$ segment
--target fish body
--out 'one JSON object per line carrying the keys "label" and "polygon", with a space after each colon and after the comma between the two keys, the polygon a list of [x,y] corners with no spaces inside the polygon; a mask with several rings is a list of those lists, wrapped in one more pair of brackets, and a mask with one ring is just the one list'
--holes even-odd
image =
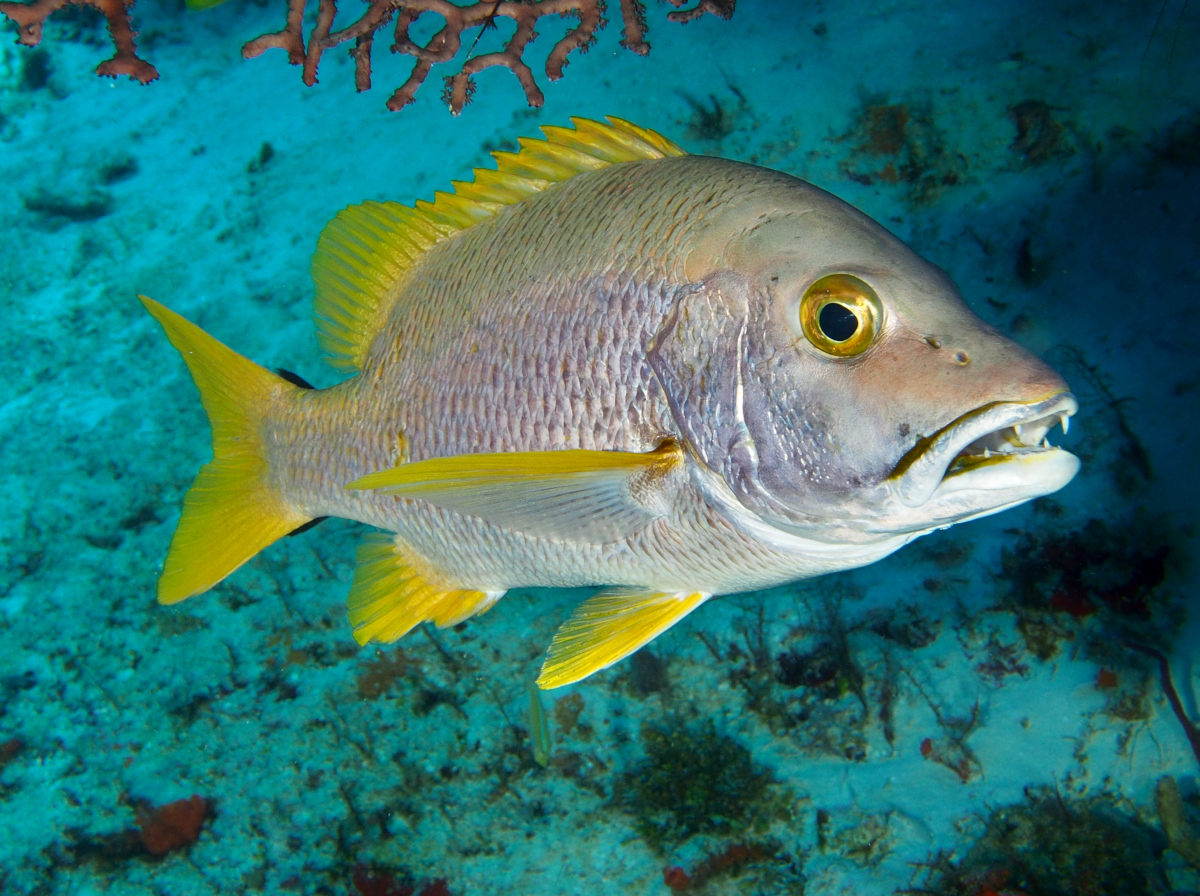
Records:
{"label": "fish body", "polygon": [[261,370],[151,300],[144,300],[188,361],[214,423],[214,458],[192,488],[159,585],[166,603],[206,590],[275,538],[317,517],[339,515],[385,531],[363,541],[349,613],[358,640],[393,640],[424,620],[450,625],[490,607],[511,587],[601,585],[608,589],[583,604],[557,634],[539,684],[550,687],[574,681],[627,655],[714,595],[766,587],[873,562],[925,532],[1003,509],[1065,486],[1079,468],[1076,458],[1043,442],[1049,428],[1075,412],[1075,402],[1057,373],[972,315],[947,277],[861,213],[812,185],[772,170],[688,154],[655,133],[612,119],[547,130],[548,141],[523,141],[520,154],[497,154],[500,168],[416,208],[374,202],[346,210],[325,229],[314,260],[319,338],[335,365],[356,375],[327,390],[304,389]]}

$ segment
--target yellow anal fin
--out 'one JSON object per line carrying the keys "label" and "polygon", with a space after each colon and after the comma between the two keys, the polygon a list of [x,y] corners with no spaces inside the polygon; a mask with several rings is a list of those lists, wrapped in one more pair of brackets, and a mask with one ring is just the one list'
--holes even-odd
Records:
{"label": "yellow anal fin", "polygon": [[424,460],[369,474],[345,486],[351,490],[375,489],[384,494],[422,499],[432,504],[535,536],[600,543],[626,538],[664,514],[669,505],[671,475],[682,467],[683,451],[677,442],[669,439],[653,451],[644,453],[579,450],[469,454]]}
{"label": "yellow anal fin", "polygon": [[712,596],[702,592],[673,592],[606,591],[596,595],[579,605],[568,620],[556,631],[536,684],[543,689],[552,689],[576,682],[625,658],[674,625]]}
{"label": "yellow anal fin", "polygon": [[309,516],[290,507],[270,488],[260,426],[270,405],[288,392],[300,389],[242,356],[158,302],[139,296],[146,309],[159,323],[188,366],[212,426],[213,461],[203,466],[185,497],[181,518],[174,534],[158,585],[158,601],[169,605],[209,589],[263,549],[310,520]]}
{"label": "yellow anal fin", "polygon": [[433,621],[440,627],[453,625],[486,610],[502,596],[502,592],[447,588],[431,583],[400,551],[393,536],[385,533],[367,535],[358,550],[356,571],[348,600],[348,613],[354,636],[359,643],[395,641],[422,622]]}

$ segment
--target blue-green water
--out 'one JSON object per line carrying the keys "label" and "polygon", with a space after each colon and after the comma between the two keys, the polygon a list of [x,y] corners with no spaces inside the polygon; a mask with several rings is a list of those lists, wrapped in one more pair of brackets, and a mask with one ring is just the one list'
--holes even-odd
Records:
{"label": "blue-green water", "polygon": [[[0,530],[0,888],[6,893],[639,894],[1200,893],[1198,759],[1164,694],[1158,665],[1130,642],[1168,655],[1185,716],[1195,717],[1197,443],[1200,439],[1200,64],[1200,10],[1185,3],[741,3],[732,20],[668,24],[666,4],[651,3],[648,58],[621,49],[616,2],[597,44],[551,85],[540,65],[567,23],[548,19],[528,55],[546,104],[530,110],[515,77],[497,68],[480,75],[474,102],[457,118],[441,105],[439,69],[403,112],[383,108],[412,65],[378,37],[373,90],[357,94],[345,46],[328,52],[312,89],[278,51],[243,61],[240,45],[283,24],[284,7],[234,1],[204,13],[147,4],[133,11],[142,53],[162,75],[149,87],[92,74],[110,50],[101,20],[65,10],[51,19],[38,51],[7,42],[0,51],[0,285],[4,286],[0,466],[6,509]],[[313,340],[309,260],[324,223],[353,202],[428,198],[524,135],[575,116],[617,115],[660,131],[690,151],[753,162],[807,179],[860,207],[950,274],[975,312],[1054,364],[1082,403],[1063,444],[1083,459],[1082,474],[1052,498],[925,538],[879,564],[851,573],[711,602],[629,661],[542,699],[551,747],[546,767],[534,762],[528,689],[552,634],[584,592],[512,591],[494,611],[450,631],[415,631],[395,646],[358,648],[344,614],[361,525],[334,520],[271,547],[210,593],[169,608],[154,603],[154,587],[187,485],[209,455],[208,426],[185,368],[135,298],[152,295],[264,366],[292,369],[319,387],[337,382]],[[198,838],[163,851],[164,806],[196,795]],[[491,51],[512,27],[502,23],[475,51]]]}

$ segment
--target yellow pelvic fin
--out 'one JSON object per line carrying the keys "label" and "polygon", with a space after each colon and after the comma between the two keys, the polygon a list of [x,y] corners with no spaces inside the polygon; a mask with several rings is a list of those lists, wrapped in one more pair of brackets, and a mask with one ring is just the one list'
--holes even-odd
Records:
{"label": "yellow pelvic fin", "polygon": [[599,593],[578,606],[570,618],[556,631],[536,684],[543,689],[552,689],[576,682],[627,657],[675,624],[711,597],[708,593],[683,591],[674,593],[613,590]]}
{"label": "yellow pelvic fin", "polygon": [[148,312],[160,323],[172,345],[180,352],[196,384],[212,427],[213,460],[203,466],[185,497],[181,518],[173,537],[158,585],[158,600],[167,605],[208,590],[264,548],[311,519],[286,505],[269,487],[260,428],[262,417],[272,402],[296,387],[238,354],[179,315],[145,296],[138,296]]}
{"label": "yellow pelvic fin", "polygon": [[431,621],[441,627],[451,626],[488,609],[502,596],[502,592],[449,588],[431,583],[401,551],[392,535],[385,533],[374,533],[365,537],[357,552],[355,574],[348,600],[348,617],[358,644],[395,641],[422,622]]}
{"label": "yellow pelvic fin", "polygon": [[498,213],[502,209],[581,173],[619,163],[684,155],[684,151],[662,135],[610,116],[605,123],[579,118],[570,119],[576,128],[544,127],[545,140],[522,138],[519,152],[494,152],[498,170],[474,169],[474,182],[452,182],[455,192],[436,192],[434,202],[419,200],[413,209],[397,203],[369,202],[342,210],[324,229],[312,261],[318,340],[335,369],[358,372],[374,338],[390,312],[397,286],[415,260],[436,243]]}
{"label": "yellow pelvic fin", "polygon": [[414,462],[369,474],[345,486],[351,490],[378,490],[383,494],[422,499],[440,507],[537,536],[600,543],[626,538],[667,512],[671,474],[682,468],[683,450],[677,442],[669,439],[653,451],[644,453],[583,450],[467,454]]}

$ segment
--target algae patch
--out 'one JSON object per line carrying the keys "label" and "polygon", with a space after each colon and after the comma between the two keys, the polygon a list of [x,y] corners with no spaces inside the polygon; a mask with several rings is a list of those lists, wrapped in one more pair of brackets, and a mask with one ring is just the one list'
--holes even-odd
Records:
{"label": "algae patch", "polygon": [[615,803],[636,817],[636,830],[655,850],[664,851],[697,834],[731,835],[749,829],[753,823],[763,820],[773,775],[754,761],[749,749],[731,737],[717,732],[711,720],[689,727],[666,724],[643,726],[642,737],[647,759],[627,771],[619,781]]}
{"label": "algae patch", "polygon": [[1157,857],[1163,845],[1159,833],[1130,814],[1122,804],[1106,795],[1086,798],[1066,798],[1053,789],[1028,790],[1025,802],[994,809],[985,820],[983,831],[961,860],[954,862],[940,853],[927,864],[928,878],[922,888],[899,891],[937,896],[961,896],[989,892],[1018,892],[1033,896],[1100,896],[1107,893],[1140,896],[1165,892],[1162,866]]}

